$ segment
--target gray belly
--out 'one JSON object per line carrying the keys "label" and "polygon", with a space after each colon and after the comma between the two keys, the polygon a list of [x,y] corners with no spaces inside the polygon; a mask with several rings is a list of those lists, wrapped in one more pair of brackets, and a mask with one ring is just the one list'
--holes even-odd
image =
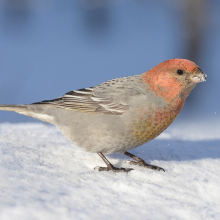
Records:
{"label": "gray belly", "polygon": [[130,134],[132,133],[131,128],[132,127],[125,123],[128,121],[124,119],[123,116],[117,115],[111,115],[92,113],[87,113],[77,112],[69,110],[59,109],[54,109],[52,115],[53,113],[55,119],[54,124],[62,131],[63,135],[79,147],[80,147],[87,151],[96,153],[98,152],[107,153],[120,152],[122,153],[131,148],[137,147],[137,144],[135,138],[132,138]]}

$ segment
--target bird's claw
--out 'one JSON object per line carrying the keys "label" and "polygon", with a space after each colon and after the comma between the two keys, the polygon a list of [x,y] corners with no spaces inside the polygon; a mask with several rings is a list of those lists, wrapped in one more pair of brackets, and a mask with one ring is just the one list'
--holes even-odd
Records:
{"label": "bird's claw", "polygon": [[140,162],[133,161],[129,161],[129,164],[134,165],[142,166],[147,168],[150,169],[161,171],[161,170],[165,172],[166,171],[162,168],[154,165],[151,165],[149,164],[144,161],[138,161]]}

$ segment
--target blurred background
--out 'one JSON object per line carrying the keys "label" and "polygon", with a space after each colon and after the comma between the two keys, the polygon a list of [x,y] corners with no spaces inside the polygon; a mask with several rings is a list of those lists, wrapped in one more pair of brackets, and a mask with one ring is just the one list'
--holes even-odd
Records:
{"label": "blurred background", "polygon": [[[220,67],[220,0],[160,0],[156,1],[144,0],[7,0],[0,0],[0,104],[26,104],[58,97],[71,90],[94,86],[107,80],[119,77],[139,74],[146,71],[165,60],[173,58],[184,58],[194,60],[208,76],[207,82],[199,84],[189,97],[183,110],[177,120],[192,121],[207,121],[219,118],[220,114]],[[18,122],[33,121],[35,120],[18,114],[7,112],[0,112],[0,122]]]}

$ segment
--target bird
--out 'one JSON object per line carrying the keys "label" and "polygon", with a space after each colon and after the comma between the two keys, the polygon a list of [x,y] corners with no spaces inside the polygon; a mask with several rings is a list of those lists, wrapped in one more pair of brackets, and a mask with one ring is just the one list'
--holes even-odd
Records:
{"label": "bird", "polygon": [[50,123],[58,127],[65,137],[81,148],[88,152],[97,153],[103,160],[106,166],[93,168],[99,171],[128,172],[134,169],[132,168],[116,167],[108,160],[104,154],[121,153],[133,159],[130,163],[132,165],[137,165],[154,170],[165,171],[162,167],[149,164],[139,157],[127,151],[135,148],[148,142],[160,135],[174,120],[178,115],[183,107],[187,97],[196,84],[206,81],[207,75],[203,73],[199,66],[192,61],[185,59],[176,58],[164,61],[148,71],[141,74],[113,79],[100,84],[96,86],[75,90],[68,92],[61,97],[50,100],[46,100],[26,105],[0,105],[0,110],[11,111]]}

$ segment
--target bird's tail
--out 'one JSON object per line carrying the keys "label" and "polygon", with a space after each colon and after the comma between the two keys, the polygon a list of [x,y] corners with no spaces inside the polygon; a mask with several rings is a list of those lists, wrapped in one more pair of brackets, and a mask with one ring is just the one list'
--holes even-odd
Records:
{"label": "bird's tail", "polygon": [[27,105],[0,105],[0,110],[7,111],[13,111],[18,113],[27,111]]}
{"label": "bird's tail", "polygon": [[0,105],[0,110],[5,111],[11,111],[24,115],[31,117],[47,122],[52,123],[52,117],[45,113],[45,108],[43,108],[39,105]]}

